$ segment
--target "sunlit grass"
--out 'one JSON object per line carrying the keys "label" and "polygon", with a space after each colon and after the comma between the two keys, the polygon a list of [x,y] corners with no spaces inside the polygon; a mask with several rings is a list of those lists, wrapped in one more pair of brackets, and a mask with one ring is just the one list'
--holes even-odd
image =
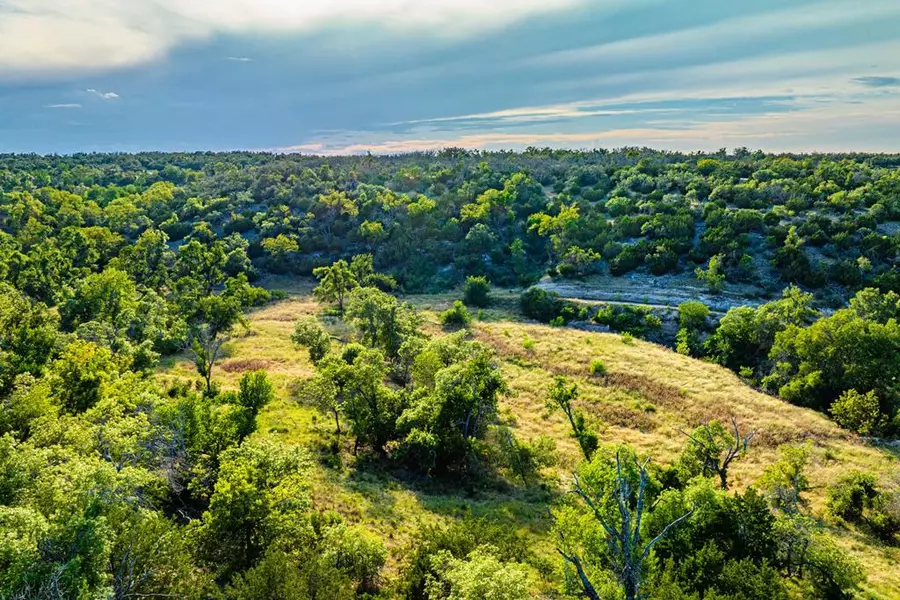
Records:
{"label": "sunlit grass", "polygon": [[[501,401],[501,417],[526,440],[543,434],[555,438],[561,457],[559,467],[545,474],[552,487],[565,492],[567,478],[581,456],[561,415],[547,412],[544,393],[555,375],[565,375],[578,383],[581,393],[580,405],[592,416],[605,444],[627,443],[659,463],[673,462],[685,443],[682,431],[712,419],[726,420],[735,415],[743,427],[758,430],[748,456],[734,464],[729,475],[735,490],[754,485],[767,465],[776,460],[779,444],[809,442],[813,449],[808,474],[813,487],[808,493],[811,510],[822,517],[827,487],[850,469],[866,469],[886,477],[899,468],[895,456],[863,443],[818,413],[797,407],[748,388],[737,376],[721,367],[681,356],[665,348],[616,335],[531,324],[515,314],[516,293],[494,291],[495,303],[472,324],[473,337],[495,348],[514,393]],[[335,339],[350,340],[351,330],[336,318],[322,317],[323,309],[309,297],[310,283],[279,280],[279,289],[286,290],[290,297],[250,313],[246,332],[239,329],[227,348],[227,357],[215,368],[214,379],[223,389],[234,389],[243,372],[264,368],[276,384],[278,398],[260,413],[258,435],[309,446],[321,460],[314,472],[313,497],[318,509],[333,510],[381,535],[390,549],[389,574],[396,573],[404,545],[421,525],[473,515],[498,520],[521,532],[547,561],[555,560],[546,509],[554,495],[537,486],[526,489],[503,481],[488,489],[437,483],[375,465],[355,469],[350,440],[339,440],[337,460],[330,445],[336,440],[333,422],[310,407],[300,406],[291,396],[291,383],[314,374],[305,349],[295,347],[290,339],[296,319],[305,314],[318,314]],[[900,577],[896,576],[900,550],[873,543],[872,538],[852,531],[830,528],[837,541],[862,562],[870,578],[865,590],[876,598],[900,598]],[[429,335],[443,335],[437,316],[460,297],[458,293],[403,298],[421,309]],[[166,360],[159,370],[162,377],[197,380],[193,365],[186,356]],[[599,359],[606,365],[606,376],[591,376],[590,364]]]}

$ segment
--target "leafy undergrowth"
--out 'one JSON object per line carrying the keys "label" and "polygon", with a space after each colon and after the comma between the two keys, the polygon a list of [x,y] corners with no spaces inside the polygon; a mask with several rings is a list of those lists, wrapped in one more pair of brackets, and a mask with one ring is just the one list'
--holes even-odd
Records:
{"label": "leafy undergrowth", "polygon": [[[500,415],[524,440],[547,434],[555,439],[561,456],[558,466],[545,472],[544,483],[527,488],[508,482],[474,488],[454,482],[434,482],[373,463],[356,464],[350,440],[335,437],[333,422],[313,409],[292,400],[291,383],[314,373],[306,352],[295,348],[290,339],[296,319],[305,314],[323,314],[303,284],[290,284],[289,298],[249,314],[247,330],[229,342],[227,356],[218,367],[213,379],[225,389],[234,388],[243,372],[262,368],[268,371],[278,390],[278,398],[261,413],[258,435],[310,446],[322,457],[314,471],[313,498],[319,509],[333,509],[380,535],[391,551],[387,576],[396,574],[405,544],[421,525],[473,516],[501,523],[527,538],[548,569],[559,569],[549,531],[548,506],[568,489],[569,475],[580,455],[561,414],[549,414],[545,407],[546,390],[555,375],[565,375],[579,384],[582,407],[601,424],[601,442],[626,443],[657,462],[674,462],[684,445],[683,431],[713,419],[728,421],[733,415],[744,427],[758,430],[747,456],[734,464],[730,476],[736,490],[753,485],[767,465],[776,460],[778,445],[811,443],[808,498],[813,514],[824,515],[826,488],[849,470],[862,469],[886,477],[897,473],[898,458],[886,449],[873,447],[833,424],[824,416],[754,391],[727,369],[685,357],[659,346],[614,335],[525,323],[514,311],[513,293],[500,293],[494,307],[481,312],[472,326],[473,336],[496,349],[514,394],[502,401]],[[900,598],[899,549],[873,543],[872,538],[850,529],[829,527],[834,539],[864,564],[868,577],[863,593],[872,598]],[[454,295],[408,297],[424,313],[429,334],[442,335],[437,316],[452,305]],[[160,367],[159,378],[195,379],[193,366],[186,358],[174,358]],[[346,340],[353,333],[337,319],[323,317],[330,334]],[[604,363],[607,374],[593,377],[589,366],[598,359]]]}

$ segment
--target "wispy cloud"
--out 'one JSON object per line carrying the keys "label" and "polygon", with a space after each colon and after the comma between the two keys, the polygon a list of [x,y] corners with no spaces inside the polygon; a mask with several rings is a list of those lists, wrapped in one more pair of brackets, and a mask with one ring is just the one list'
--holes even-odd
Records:
{"label": "wispy cloud", "polygon": [[[0,0],[0,150],[76,151],[82,149],[180,149],[285,147],[318,152],[389,152],[457,146],[484,147],[649,145],[683,149],[746,145],[774,149],[891,149],[900,135],[900,4],[895,0],[759,0],[751,3],[687,0],[241,0]],[[84,127],[64,138],[58,134],[64,111],[46,111],[27,134],[22,133],[22,115],[59,102],[82,102]]]}
{"label": "wispy cloud", "polygon": [[382,27],[419,34],[426,29],[430,35],[458,38],[490,30],[527,17],[590,2],[598,8],[627,5],[626,0],[432,0],[425,2],[419,0],[261,0],[5,0],[0,6],[0,75],[29,76],[47,72],[92,71],[123,67],[156,59],[184,43],[208,39],[217,34],[305,31],[343,24],[378,24]]}
{"label": "wispy cloud", "polygon": [[55,104],[44,105],[44,108],[53,109],[78,109],[82,108],[82,105],[78,103],[59,103]]}
{"label": "wispy cloud", "polygon": [[852,80],[854,82],[865,86],[878,88],[889,87],[900,87],[900,77],[878,76],[866,76],[862,77],[859,77]]}
{"label": "wispy cloud", "polygon": [[85,90],[88,93],[98,97],[105,100],[111,100],[120,98],[119,94],[112,92],[103,92],[93,88],[89,88]]}
{"label": "wispy cloud", "polygon": [[[642,127],[593,130],[569,133],[551,132],[500,132],[464,134],[448,130],[434,132],[430,135],[374,136],[369,132],[349,132],[330,134],[303,144],[273,149],[277,151],[330,155],[358,154],[362,153],[391,154],[422,150],[437,150],[448,147],[461,147],[473,149],[522,149],[528,146],[542,146],[592,149],[597,147],[650,146],[665,149],[688,150],[715,150],[721,147],[736,146],[764,147],[769,150],[798,152],[821,151],[843,152],[849,148],[873,151],[889,151],[895,148],[893,141],[900,133],[900,106],[893,102],[881,100],[849,110],[839,105],[827,105],[797,113],[772,111],[754,115],[729,116],[704,120],[649,122]],[[875,135],[880,131],[888,135]]]}

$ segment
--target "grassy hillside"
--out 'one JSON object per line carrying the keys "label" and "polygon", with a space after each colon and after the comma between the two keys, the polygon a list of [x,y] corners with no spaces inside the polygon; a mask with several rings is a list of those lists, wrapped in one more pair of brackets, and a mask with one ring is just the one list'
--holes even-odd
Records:
{"label": "grassy hillside", "polygon": [[[515,313],[513,292],[498,292],[495,307],[482,312],[472,328],[474,337],[496,349],[514,394],[502,400],[501,415],[526,440],[542,434],[555,438],[562,458],[553,472],[546,473],[550,485],[526,487],[501,483],[489,489],[448,491],[436,483],[382,470],[377,464],[355,469],[348,441],[337,462],[328,448],[335,441],[331,420],[291,399],[291,383],[314,373],[305,351],[294,348],[290,339],[295,320],[303,314],[320,314],[322,309],[310,296],[311,283],[289,279],[271,285],[288,291],[290,297],[249,314],[247,330],[231,341],[214,377],[224,388],[234,387],[243,372],[264,368],[278,386],[279,398],[262,412],[258,434],[301,443],[320,449],[323,459],[315,469],[314,498],[318,508],[338,510],[350,520],[364,524],[385,539],[392,553],[388,567],[396,569],[405,542],[422,523],[458,518],[468,514],[502,522],[530,537],[550,569],[559,567],[547,534],[550,525],[545,508],[568,488],[568,475],[580,456],[561,414],[548,414],[543,403],[546,388],[555,375],[566,375],[579,383],[583,407],[603,423],[601,438],[604,443],[626,442],[657,462],[675,461],[686,439],[680,432],[711,419],[726,420],[733,416],[744,426],[758,430],[748,456],[733,466],[731,479],[738,490],[752,485],[777,455],[778,445],[811,442],[812,451],[808,474],[813,488],[807,493],[814,513],[823,514],[826,487],[849,469],[863,468],[884,477],[897,477],[897,453],[874,447],[838,427],[819,413],[799,408],[748,388],[732,371],[682,356],[662,347],[615,335],[544,326],[525,322]],[[863,589],[874,598],[900,598],[900,579],[897,574],[900,549],[874,545],[871,538],[851,530],[832,527],[833,537],[865,565],[869,580]],[[452,304],[453,295],[407,297],[424,313],[430,335],[442,335],[436,314]],[[162,364],[160,378],[196,378],[193,366],[187,358],[177,357]],[[346,340],[352,333],[338,321],[325,319],[333,334]],[[591,377],[590,362],[599,359],[605,363],[608,373],[606,377]]]}

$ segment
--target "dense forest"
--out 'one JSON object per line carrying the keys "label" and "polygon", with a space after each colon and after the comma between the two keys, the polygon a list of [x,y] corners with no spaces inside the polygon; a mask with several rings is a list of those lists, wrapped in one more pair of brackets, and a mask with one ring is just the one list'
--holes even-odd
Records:
{"label": "dense forest", "polygon": [[[438,153],[330,158],[256,153],[0,155],[0,599],[228,598],[233,600],[364,598],[452,599],[599,598],[737,599],[893,597],[900,584],[880,579],[857,553],[895,564],[900,558],[900,482],[896,440],[900,433],[900,155],[772,155],[744,150],[693,155],[646,150],[480,152],[450,149]],[[400,488],[467,509],[453,519],[437,510],[389,533],[322,491],[337,482],[386,494]],[[682,369],[731,377],[747,404],[691,413],[692,392],[657,373],[628,371],[620,357],[642,355],[681,361]],[[554,281],[597,289],[627,278],[703,292],[671,307],[608,298],[595,302],[554,292]],[[277,358],[234,355],[243,344],[270,343],[256,316],[283,309],[291,332]],[[570,366],[562,345],[547,355],[545,336],[584,345],[596,354]],[[790,433],[759,424],[770,401],[792,419]],[[302,372],[286,374],[267,367],[302,360]],[[631,435],[670,431],[651,444]],[[504,508],[487,514],[472,509],[487,503]]]}

